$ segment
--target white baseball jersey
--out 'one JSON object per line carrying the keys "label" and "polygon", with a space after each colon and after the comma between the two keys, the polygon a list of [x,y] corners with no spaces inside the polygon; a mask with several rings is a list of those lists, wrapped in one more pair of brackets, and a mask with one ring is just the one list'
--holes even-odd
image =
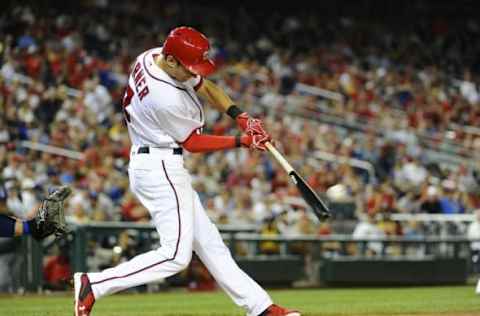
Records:
{"label": "white baseball jersey", "polygon": [[[129,167],[130,188],[140,202],[148,209],[154,224],[159,234],[161,246],[157,249],[141,254],[115,267],[96,273],[88,273],[95,299],[138,285],[158,281],[179,272],[187,267],[194,251],[206,266],[217,282],[236,304],[245,308],[248,316],[257,316],[273,303],[271,298],[261,287],[238,267],[224,243],[218,230],[208,217],[197,194],[192,187],[190,174],[184,167],[183,157],[170,148],[163,147],[179,147],[178,143],[185,141],[191,133],[203,126],[204,114],[200,103],[195,94],[194,87],[202,82],[200,77],[184,83],[178,82],[171,78],[153,62],[154,54],[161,54],[161,47],[144,52],[135,61],[124,100],[125,114],[132,143]],[[153,147],[159,147],[140,152],[138,147],[147,145]]]}
{"label": "white baseball jersey", "polygon": [[133,145],[148,145],[154,147],[178,147],[177,143],[185,141],[190,134],[204,125],[204,116],[202,105],[195,92],[195,88],[201,85],[202,79],[200,75],[185,82],[179,82],[169,76],[154,62],[154,58],[162,53],[162,47],[149,50],[137,57],[128,80],[128,85],[123,102],[130,138]]}

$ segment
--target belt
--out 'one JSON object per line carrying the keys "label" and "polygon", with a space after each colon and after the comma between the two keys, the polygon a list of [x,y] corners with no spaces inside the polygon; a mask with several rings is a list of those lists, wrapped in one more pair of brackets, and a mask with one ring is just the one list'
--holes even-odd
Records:
{"label": "belt", "polygon": [[[150,147],[146,146],[141,146],[143,147],[139,147],[137,151],[138,154],[149,154],[150,152]],[[183,148],[179,147],[175,148],[171,148],[172,150],[173,155],[182,155],[183,153]],[[152,149],[157,149],[155,148],[162,149],[170,149],[168,148],[156,147],[152,147]]]}

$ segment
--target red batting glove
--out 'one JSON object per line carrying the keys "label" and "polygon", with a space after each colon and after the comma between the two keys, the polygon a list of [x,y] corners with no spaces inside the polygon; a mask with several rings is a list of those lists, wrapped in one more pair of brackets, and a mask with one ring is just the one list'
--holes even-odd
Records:
{"label": "red batting glove", "polygon": [[236,121],[239,127],[248,135],[267,135],[266,131],[265,131],[263,122],[259,119],[253,118],[249,116],[246,112],[242,113],[236,117]]}
{"label": "red batting glove", "polygon": [[255,150],[265,151],[267,149],[265,145],[265,143],[271,141],[271,137],[269,134],[265,133],[263,134],[258,134],[252,135],[244,134],[240,136],[240,142],[243,147],[246,147]]}

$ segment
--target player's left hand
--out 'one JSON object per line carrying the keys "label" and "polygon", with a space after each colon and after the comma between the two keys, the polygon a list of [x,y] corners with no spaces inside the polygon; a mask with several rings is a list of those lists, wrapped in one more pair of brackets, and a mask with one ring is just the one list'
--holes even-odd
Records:
{"label": "player's left hand", "polygon": [[68,233],[64,212],[64,200],[69,196],[72,191],[68,186],[62,186],[50,193],[43,201],[34,219],[34,225],[32,225],[32,235],[35,239],[39,240],[53,234],[57,237],[60,237]]}
{"label": "player's left hand", "polygon": [[246,112],[242,113],[236,117],[236,121],[239,127],[248,135],[267,135],[267,133],[264,128],[264,124],[262,120],[255,118],[250,117]]}

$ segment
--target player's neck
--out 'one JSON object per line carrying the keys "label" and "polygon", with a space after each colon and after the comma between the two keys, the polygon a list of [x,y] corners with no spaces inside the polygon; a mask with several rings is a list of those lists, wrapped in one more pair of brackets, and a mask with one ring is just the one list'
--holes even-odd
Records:
{"label": "player's neck", "polygon": [[166,73],[167,73],[167,75],[176,80],[178,80],[175,76],[173,72],[168,65],[166,61],[163,57],[164,56],[158,55],[160,56],[156,56],[154,59],[155,64]]}

